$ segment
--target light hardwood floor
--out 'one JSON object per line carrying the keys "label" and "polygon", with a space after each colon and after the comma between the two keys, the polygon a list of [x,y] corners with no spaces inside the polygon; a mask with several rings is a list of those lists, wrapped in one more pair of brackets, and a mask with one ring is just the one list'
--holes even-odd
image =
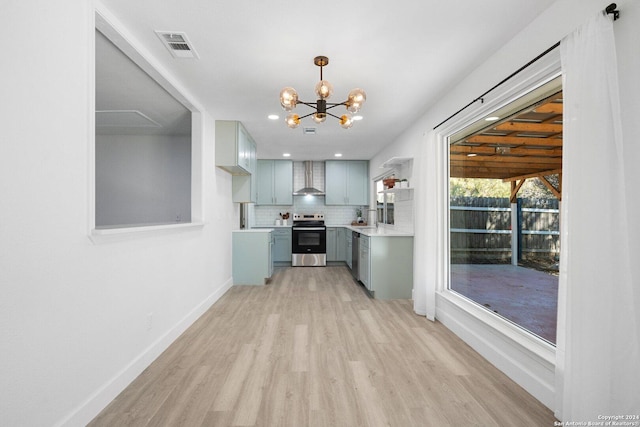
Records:
{"label": "light hardwood floor", "polygon": [[267,286],[234,286],[91,422],[91,426],[401,426],[552,426],[555,420],[552,412],[499,371],[443,326],[413,314],[410,300],[379,301],[369,298],[362,287],[352,279],[346,267],[307,268],[279,268]]}

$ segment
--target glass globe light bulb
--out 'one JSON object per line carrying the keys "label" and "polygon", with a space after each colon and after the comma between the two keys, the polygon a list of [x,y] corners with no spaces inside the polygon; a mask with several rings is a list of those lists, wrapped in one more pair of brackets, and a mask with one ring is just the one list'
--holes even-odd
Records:
{"label": "glass globe light bulb", "polygon": [[321,123],[325,121],[326,119],[326,113],[314,113],[313,116],[313,120],[317,123]]}
{"label": "glass globe light bulb", "polygon": [[319,98],[322,99],[327,99],[332,95],[333,91],[333,87],[331,83],[325,80],[322,80],[317,83],[315,87],[315,91]]}
{"label": "glass globe light bulb", "polygon": [[299,126],[300,122],[300,117],[296,114],[289,114],[285,119],[286,124],[289,128],[293,129]]}
{"label": "glass globe light bulb", "polygon": [[366,93],[361,88],[356,88],[349,92],[347,100],[347,110],[353,113],[358,112],[366,100]]}
{"label": "glass globe light bulb", "polygon": [[339,122],[342,128],[347,129],[351,128],[353,124],[353,119],[351,115],[352,114],[346,114],[341,116]]}
{"label": "glass globe light bulb", "polygon": [[281,105],[285,111],[289,111],[293,110],[296,106],[298,101],[298,96],[297,92],[294,88],[290,87],[285,87],[280,93],[280,99]]}

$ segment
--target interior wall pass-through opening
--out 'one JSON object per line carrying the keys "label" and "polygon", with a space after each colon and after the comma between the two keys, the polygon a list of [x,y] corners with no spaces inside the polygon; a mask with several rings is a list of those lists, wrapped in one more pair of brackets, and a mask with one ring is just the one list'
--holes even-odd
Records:
{"label": "interior wall pass-through opening", "polygon": [[143,56],[136,40],[112,13],[96,3],[94,40],[95,60],[95,91],[92,99],[96,116],[89,156],[90,185],[88,234],[94,242],[107,237],[142,232],[161,232],[172,229],[202,226],[202,170],[200,163],[202,148],[202,109],[193,99],[170,75],[166,74],[153,58]]}

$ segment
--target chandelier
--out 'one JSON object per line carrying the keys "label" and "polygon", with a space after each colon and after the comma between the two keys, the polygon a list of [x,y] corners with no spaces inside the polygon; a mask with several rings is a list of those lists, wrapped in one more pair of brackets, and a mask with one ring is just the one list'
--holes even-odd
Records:
{"label": "chandelier", "polygon": [[[299,126],[301,119],[311,116],[316,123],[321,123],[325,121],[327,116],[331,116],[339,120],[340,125],[346,129],[352,127],[353,123],[353,113],[357,113],[366,99],[366,94],[363,89],[356,88],[349,92],[347,100],[339,103],[330,103],[326,100],[332,95],[333,89],[331,83],[323,79],[323,67],[329,64],[329,58],[325,56],[318,56],[314,58],[314,64],[320,67],[320,80],[315,87],[315,91],[318,97],[317,102],[305,102],[298,99],[297,91],[291,87],[285,87],[280,93],[280,101],[282,106],[285,111],[290,112],[295,108],[297,104],[304,104],[314,109],[313,112],[302,116],[292,113],[287,116],[285,120],[289,128],[295,128]],[[327,111],[341,105],[346,107],[347,112],[341,116],[335,115]]]}

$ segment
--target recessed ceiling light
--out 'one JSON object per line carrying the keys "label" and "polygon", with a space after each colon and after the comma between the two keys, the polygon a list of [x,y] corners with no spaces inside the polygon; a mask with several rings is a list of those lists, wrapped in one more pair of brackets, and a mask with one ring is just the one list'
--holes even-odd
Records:
{"label": "recessed ceiling light", "polygon": [[342,154],[340,153],[336,153],[335,152],[334,157],[342,157]]}
{"label": "recessed ceiling light", "polygon": [[491,116],[486,118],[485,117],[485,121],[495,121],[499,120],[500,117],[496,116]]}
{"label": "recessed ceiling light", "polygon": [[475,153],[470,153],[466,155],[468,156],[466,157],[474,157],[478,155]]}
{"label": "recessed ceiling light", "polygon": [[271,120],[278,120],[279,118],[279,116],[275,114],[271,114],[267,117]]}
{"label": "recessed ceiling light", "polygon": [[292,155],[289,153],[283,153],[283,157],[289,157]]}
{"label": "recessed ceiling light", "polygon": [[363,119],[363,116],[359,115],[356,115],[352,117],[352,120],[355,121],[359,121]]}

